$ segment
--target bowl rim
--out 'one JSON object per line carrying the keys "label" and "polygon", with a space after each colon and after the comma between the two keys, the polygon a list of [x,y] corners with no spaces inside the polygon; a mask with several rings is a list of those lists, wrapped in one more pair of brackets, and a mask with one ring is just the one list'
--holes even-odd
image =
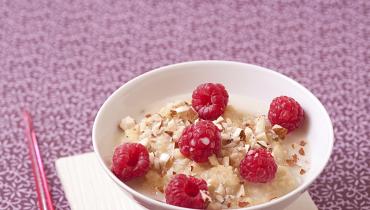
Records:
{"label": "bowl rim", "polygon": [[136,191],[117,178],[109,169],[105,164],[99,152],[96,141],[95,136],[97,128],[97,122],[102,115],[102,111],[105,107],[122,89],[135,85],[136,81],[144,80],[153,75],[168,71],[174,68],[197,64],[199,65],[214,64],[240,65],[247,66],[257,69],[260,71],[264,71],[286,80],[296,87],[306,92],[309,97],[316,102],[319,107],[325,114],[324,118],[329,122],[331,128],[328,132],[329,136],[329,150],[323,159],[323,163],[317,172],[309,179],[290,192],[278,198],[271,200],[271,201],[253,206],[242,208],[236,208],[241,210],[259,209],[269,207],[280,203],[297,194],[303,193],[312,182],[317,179],[327,165],[333,150],[334,142],[334,137],[333,124],[327,111],[318,98],[310,91],[305,87],[296,81],[281,73],[267,68],[252,64],[244,63],[236,61],[216,60],[198,60],[196,61],[189,61],[168,65],[153,69],[134,78],[123,84],[117,89],[107,98],[99,109],[94,120],[92,135],[92,140],[94,152],[96,154],[98,161],[104,170],[114,182],[115,182],[123,189],[144,201],[165,207],[171,208],[177,210],[190,210],[190,208],[179,207],[159,201],[140,193]]}

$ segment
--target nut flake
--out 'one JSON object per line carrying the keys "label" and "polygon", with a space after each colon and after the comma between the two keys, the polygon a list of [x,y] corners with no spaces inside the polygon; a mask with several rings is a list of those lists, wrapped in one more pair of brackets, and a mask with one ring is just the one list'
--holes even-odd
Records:
{"label": "nut flake", "polygon": [[303,140],[300,141],[300,146],[302,146],[302,147],[306,145],[307,143]]}
{"label": "nut flake", "polygon": [[238,192],[237,191],[236,197],[239,198],[243,196],[245,196],[245,194],[244,185],[241,185]]}
{"label": "nut flake", "polygon": [[299,150],[299,154],[302,156],[306,155],[305,154],[304,148],[302,146]]}
{"label": "nut flake", "polygon": [[222,116],[218,117],[215,121],[214,119],[213,123],[218,124],[224,121],[225,121],[223,117]]}
{"label": "nut flake", "polygon": [[146,147],[147,147],[151,144],[149,144],[149,139],[148,138],[144,138],[142,139],[138,142]]}
{"label": "nut flake", "polygon": [[212,166],[216,166],[220,164],[219,163],[218,160],[214,154],[212,156],[208,157],[208,159],[210,163]]}
{"label": "nut flake", "polygon": [[240,128],[236,128],[233,133],[232,132],[231,138],[235,140],[240,140],[240,135],[242,131],[242,129]]}
{"label": "nut flake", "polygon": [[230,158],[227,156],[225,156],[222,160],[224,166],[229,166]]}
{"label": "nut flake", "polygon": [[215,191],[215,193],[218,193],[220,195],[225,195],[225,189],[223,185],[224,184],[219,184]]}
{"label": "nut flake", "polygon": [[247,202],[239,201],[238,204],[239,207],[244,207],[250,204]]}
{"label": "nut flake", "polygon": [[159,162],[161,166],[165,166],[169,159],[170,159],[170,155],[166,153],[162,153],[159,158]]}
{"label": "nut flake", "polygon": [[288,132],[288,130],[279,125],[277,125],[277,124],[273,126],[272,129],[276,135],[279,135],[277,136],[281,139],[285,139],[286,136]]}
{"label": "nut flake", "polygon": [[132,117],[128,116],[124,118],[123,118],[120,123],[120,128],[123,130],[127,130],[133,128],[136,124],[135,120]]}
{"label": "nut flake", "polygon": [[266,142],[264,141],[257,141],[257,144],[264,148],[268,148],[268,146]]}
{"label": "nut flake", "polygon": [[213,199],[209,196],[207,191],[201,190],[200,189],[200,193],[203,200],[206,201],[208,200],[210,203],[212,200]]}
{"label": "nut flake", "polygon": [[302,175],[306,173],[307,172],[303,169],[300,169],[300,175]]}
{"label": "nut flake", "polygon": [[266,120],[264,116],[261,116],[257,117],[257,118],[255,122],[256,124],[255,129],[255,133],[257,134],[261,134],[259,133],[265,132],[266,122]]}

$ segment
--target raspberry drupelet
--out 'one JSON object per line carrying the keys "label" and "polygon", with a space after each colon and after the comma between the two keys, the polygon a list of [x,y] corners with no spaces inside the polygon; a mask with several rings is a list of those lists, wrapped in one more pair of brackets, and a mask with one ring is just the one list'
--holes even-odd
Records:
{"label": "raspberry drupelet", "polygon": [[193,91],[192,96],[192,106],[198,114],[201,119],[210,120],[215,120],[224,113],[227,105],[229,96],[225,88],[222,84],[205,83],[200,85]]}
{"label": "raspberry drupelet", "polygon": [[184,156],[189,158],[197,162],[204,162],[208,161],[208,157],[214,154],[218,155],[220,151],[221,147],[221,135],[219,130],[211,121],[205,120],[201,120],[194,124],[187,126],[184,130],[181,136],[178,141],[178,146],[179,144],[180,151]]}
{"label": "raspberry drupelet", "polygon": [[275,176],[277,169],[277,165],[273,157],[270,152],[261,148],[257,148],[259,149],[250,150],[241,162],[239,167],[240,175],[246,180],[250,182],[261,183],[265,183],[272,180]]}
{"label": "raspberry drupelet", "polygon": [[201,194],[201,189],[206,194],[208,189],[206,181],[202,179],[198,179],[192,176],[187,176],[183,174],[178,174],[172,178],[166,187],[165,192],[166,203],[177,206],[196,209],[204,209],[207,207],[208,203],[204,201]]}
{"label": "raspberry drupelet", "polygon": [[120,180],[124,181],[128,181],[135,178],[143,176],[148,172],[150,164],[149,159],[149,154],[146,148],[142,144],[134,143],[125,143],[115,148],[112,161],[112,165],[111,170]]}

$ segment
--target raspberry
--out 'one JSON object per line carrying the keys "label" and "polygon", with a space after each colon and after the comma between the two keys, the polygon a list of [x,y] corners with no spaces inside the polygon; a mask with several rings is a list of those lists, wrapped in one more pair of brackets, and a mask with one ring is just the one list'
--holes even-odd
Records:
{"label": "raspberry", "polygon": [[112,166],[111,170],[119,179],[123,181],[127,181],[137,177],[144,176],[148,172],[149,168],[149,155],[147,149],[143,145],[136,143],[125,143],[115,148],[112,162]]}
{"label": "raspberry", "polygon": [[192,106],[198,114],[201,119],[210,120],[215,120],[224,113],[225,109],[227,105],[229,96],[225,88],[222,84],[207,83],[199,85],[193,92],[192,97]]}
{"label": "raspberry", "polygon": [[249,151],[241,162],[239,167],[240,175],[246,180],[250,182],[265,183],[272,180],[275,176],[277,170],[277,166],[274,159],[271,154],[271,153],[264,149],[260,148],[252,150]]}
{"label": "raspberry", "polygon": [[219,129],[210,121],[206,120],[202,120],[194,124],[187,126],[184,130],[178,142],[179,147],[182,154],[187,157],[197,162],[206,162],[211,155],[214,154],[218,155],[220,151],[221,147],[221,137]]}
{"label": "raspberry", "polygon": [[281,96],[276,98],[271,102],[268,117],[270,121],[273,125],[277,124],[285,128],[290,132],[297,128],[301,126],[304,120],[304,112],[302,108],[298,102],[297,102],[292,98],[285,96]]}
{"label": "raspberry", "polygon": [[200,209],[205,209],[208,203],[203,200],[201,195],[200,190],[203,190],[207,192],[208,189],[206,181],[202,179],[198,179],[192,176],[187,176],[183,174],[179,174],[173,177],[166,187],[165,192],[166,203],[177,206],[189,208]]}

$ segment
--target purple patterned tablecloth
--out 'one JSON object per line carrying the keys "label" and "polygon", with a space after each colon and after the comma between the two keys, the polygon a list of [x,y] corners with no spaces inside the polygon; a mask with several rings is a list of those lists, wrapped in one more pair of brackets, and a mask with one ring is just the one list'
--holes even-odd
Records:
{"label": "purple patterned tablecloth", "polygon": [[0,0],[0,209],[37,209],[36,196],[20,113],[20,107],[27,107],[33,114],[36,128],[56,209],[70,209],[56,174],[54,162],[57,158],[91,151],[91,129],[96,112],[108,95],[124,83],[136,76],[156,67],[184,61],[209,59],[232,60],[255,64],[274,69],[295,79],[312,91],[324,104],[333,120],[336,142],[329,165],[309,190],[318,207],[325,210],[348,209],[370,209],[370,13],[370,0],[347,0],[232,1],[120,1],[110,0],[102,1],[46,0],[38,1]]}

